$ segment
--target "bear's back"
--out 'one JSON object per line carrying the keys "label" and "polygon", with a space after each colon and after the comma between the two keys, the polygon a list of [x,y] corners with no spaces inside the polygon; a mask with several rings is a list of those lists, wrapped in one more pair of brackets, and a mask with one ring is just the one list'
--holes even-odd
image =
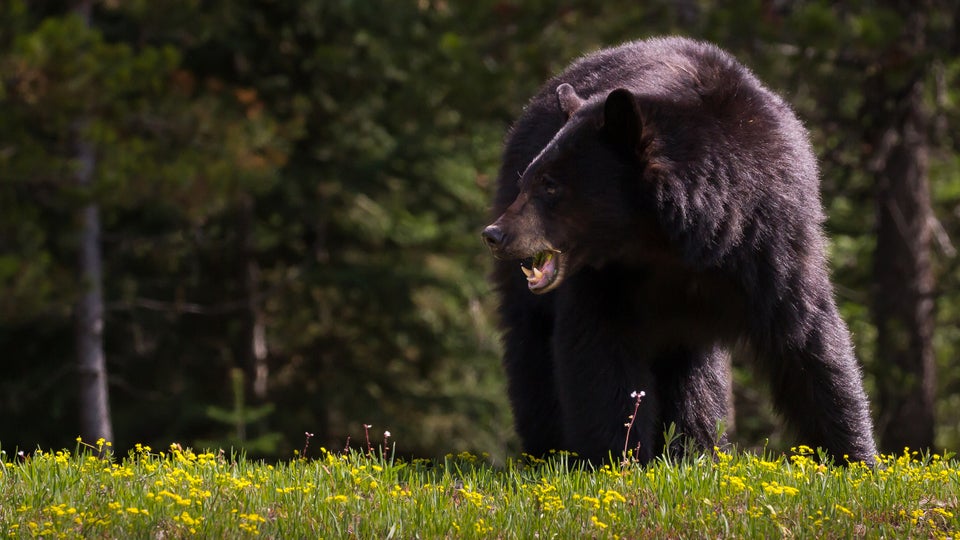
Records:
{"label": "bear's back", "polygon": [[[512,178],[521,172],[566,122],[566,115],[560,110],[556,90],[561,83],[569,83],[585,101],[603,101],[612,90],[625,87],[641,100],[659,104],[669,118],[659,127],[665,135],[675,126],[684,132],[677,137],[690,144],[718,143],[707,138],[716,135],[726,139],[725,144],[736,149],[736,163],[731,162],[731,167],[754,170],[758,176],[783,180],[774,190],[798,191],[792,195],[813,198],[817,203],[818,170],[807,132],[790,107],[780,96],[766,88],[752,72],[731,55],[712,44],[679,37],[665,37],[634,41],[586,55],[547,82],[530,101],[509,133],[501,169],[502,178]],[[706,140],[690,141],[690,126],[695,126]],[[683,122],[675,122],[668,116],[675,113],[687,117]],[[500,198],[505,202],[516,195],[511,189]],[[702,126],[714,125],[712,132]]]}
{"label": "bear's back", "polygon": [[556,110],[556,87],[565,82],[571,84],[579,95],[586,100],[603,98],[611,91],[618,88],[627,88],[636,95],[677,102],[721,96],[746,90],[764,92],[762,86],[749,70],[727,53],[711,44],[678,37],[664,37],[630,42],[584,56],[545,84],[531,101],[522,118]]}

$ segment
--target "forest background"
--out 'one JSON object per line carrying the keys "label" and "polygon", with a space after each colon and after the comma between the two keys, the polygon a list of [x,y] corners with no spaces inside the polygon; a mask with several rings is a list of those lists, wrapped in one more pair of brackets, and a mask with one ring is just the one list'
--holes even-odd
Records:
{"label": "forest background", "polygon": [[[284,457],[310,443],[336,449],[363,441],[365,423],[377,442],[388,429],[400,453],[427,457],[468,450],[500,458],[517,452],[500,366],[494,299],[485,278],[491,262],[477,235],[486,221],[504,133],[540,84],[582,54],[627,40],[672,33],[710,40],[731,51],[793,104],[811,132],[821,163],[832,265],[841,309],[854,335],[883,450],[960,448],[960,269],[955,244],[960,235],[960,9],[956,0],[882,1],[710,1],[286,0],[6,0],[0,4],[0,437],[3,450],[72,447],[76,437],[111,439],[120,450],[141,442],[162,449],[174,441],[197,447],[244,447],[253,456]],[[746,447],[790,445],[764,395],[763,385],[736,359],[734,440]]]}

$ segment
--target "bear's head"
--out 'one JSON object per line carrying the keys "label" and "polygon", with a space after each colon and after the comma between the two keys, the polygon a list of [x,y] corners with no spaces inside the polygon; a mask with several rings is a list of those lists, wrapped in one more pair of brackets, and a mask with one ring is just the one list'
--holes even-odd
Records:
{"label": "bear's head", "polygon": [[564,83],[557,88],[557,107],[568,118],[559,131],[519,175],[517,196],[503,214],[482,232],[483,240],[498,259],[522,260],[521,268],[527,278],[529,291],[539,294],[556,289],[564,280],[586,265],[598,267],[621,256],[627,245],[636,238],[637,224],[638,179],[643,174],[644,162],[641,155],[648,133],[644,133],[642,115],[636,98],[629,90],[620,89],[585,100],[578,96],[571,85]]}

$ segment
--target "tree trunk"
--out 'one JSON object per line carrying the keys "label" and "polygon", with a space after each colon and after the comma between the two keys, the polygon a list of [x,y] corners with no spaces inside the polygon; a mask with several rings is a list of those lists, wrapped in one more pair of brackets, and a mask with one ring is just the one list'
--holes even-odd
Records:
{"label": "tree trunk", "polygon": [[899,103],[884,136],[888,147],[877,171],[877,243],[874,262],[875,292],[873,309],[877,332],[877,375],[879,399],[879,426],[881,451],[899,453],[906,447],[913,449],[932,448],[934,440],[934,354],[932,342],[934,324],[933,279],[930,248],[933,218],[928,181],[928,119],[924,107],[923,74],[919,74]]}
{"label": "tree trunk", "polygon": [[[76,345],[78,360],[79,403],[80,415],[80,435],[88,441],[102,438],[112,442],[113,437],[108,396],[107,373],[102,337],[104,326],[104,305],[102,283],[102,258],[100,244],[100,230],[99,207],[94,203],[89,203],[82,208],[80,218],[79,251],[79,272],[84,290],[76,305]],[[94,148],[90,143],[81,140],[79,123],[75,130],[78,170],[76,178],[81,187],[88,187],[91,183],[95,161]]]}
{"label": "tree trunk", "polygon": [[252,388],[255,399],[260,403],[267,399],[269,372],[265,321],[261,301],[260,282],[261,278],[260,269],[256,256],[253,234],[254,222],[254,204],[250,196],[244,196],[240,204],[240,246],[244,272],[243,276],[247,308],[246,318],[247,322],[247,362],[252,372]]}
{"label": "tree trunk", "polygon": [[[84,290],[76,306],[76,341],[80,422],[80,434],[86,441],[94,441],[102,438],[113,442],[112,424],[108,397],[107,372],[103,346],[104,308],[102,281],[102,258],[100,242],[100,219],[98,206],[92,202],[81,208],[79,228],[79,273]],[[84,136],[85,121],[79,120],[73,125],[74,148],[77,165],[76,180],[82,190],[91,187],[96,159],[94,146]],[[90,1],[80,3],[75,9],[89,25]]]}

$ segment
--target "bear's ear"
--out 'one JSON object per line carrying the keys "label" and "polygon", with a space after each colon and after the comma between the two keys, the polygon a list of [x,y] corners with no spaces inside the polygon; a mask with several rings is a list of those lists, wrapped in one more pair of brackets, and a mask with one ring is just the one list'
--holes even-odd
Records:
{"label": "bear's ear", "polygon": [[568,119],[582,106],[583,100],[576,93],[573,87],[567,83],[563,83],[557,87],[556,91],[560,108],[566,115]]}
{"label": "bear's ear", "polygon": [[623,88],[612,91],[607,97],[604,106],[604,111],[602,131],[607,138],[611,141],[631,149],[635,149],[640,137],[643,126],[643,122],[637,101],[632,92]]}

